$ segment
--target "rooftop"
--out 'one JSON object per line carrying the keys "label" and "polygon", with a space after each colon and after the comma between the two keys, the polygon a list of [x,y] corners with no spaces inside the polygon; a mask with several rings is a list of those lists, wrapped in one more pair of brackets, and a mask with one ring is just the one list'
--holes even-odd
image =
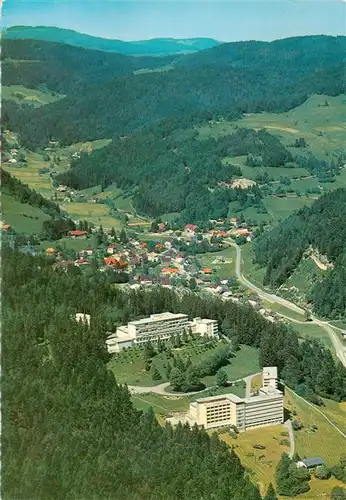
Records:
{"label": "rooftop", "polygon": [[278,376],[277,371],[277,367],[273,366],[271,367],[263,367],[263,375],[268,377],[271,378],[277,378]]}
{"label": "rooftop", "polygon": [[228,394],[212,396],[203,398],[200,398],[195,401],[198,404],[204,404],[209,403],[226,400],[227,399],[235,403],[242,403],[244,400],[241,398],[232,393],[228,393]]}
{"label": "rooftop", "polygon": [[133,325],[137,325],[144,324],[150,322],[166,320],[171,319],[187,318],[186,314],[177,313],[179,314],[174,314],[170,312],[166,312],[162,313],[149,315],[151,316],[149,318],[145,318],[138,320],[130,322],[129,324]]}
{"label": "rooftop", "polygon": [[312,458],[303,459],[302,461],[306,466],[307,467],[313,467],[321,465],[324,465],[324,462],[322,458],[318,457],[310,457]]}

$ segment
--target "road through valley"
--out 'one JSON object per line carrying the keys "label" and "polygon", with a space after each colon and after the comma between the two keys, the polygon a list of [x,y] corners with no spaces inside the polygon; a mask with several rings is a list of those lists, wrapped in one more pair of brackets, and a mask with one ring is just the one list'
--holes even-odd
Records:
{"label": "road through valley", "polygon": [[[257,293],[260,298],[270,303],[277,303],[295,312],[303,315],[305,311],[295,304],[283,298],[265,291],[249,281],[242,273],[241,268],[242,261],[241,248],[234,242],[228,240],[228,244],[236,249],[236,258],[235,269],[237,277],[241,283],[249,289]],[[325,321],[320,320],[312,314],[309,324],[314,323],[327,331],[333,343],[336,353],[342,364],[346,367],[346,349],[342,341],[329,323]],[[305,324],[307,322],[291,318],[288,316],[272,311],[277,314],[293,322]]]}

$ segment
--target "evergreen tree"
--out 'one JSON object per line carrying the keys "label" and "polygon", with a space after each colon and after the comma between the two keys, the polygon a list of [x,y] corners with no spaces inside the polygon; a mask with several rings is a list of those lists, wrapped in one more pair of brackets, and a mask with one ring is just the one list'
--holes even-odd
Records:
{"label": "evergreen tree", "polygon": [[126,231],[124,227],[123,227],[120,232],[119,238],[120,242],[124,244],[128,242],[128,239]]}
{"label": "evergreen tree", "polygon": [[273,483],[269,483],[265,496],[263,500],[278,500],[278,498],[275,492],[275,490],[272,484]]}
{"label": "evergreen tree", "polygon": [[217,371],[216,378],[216,384],[220,387],[227,386],[228,376],[225,370],[221,368]]}
{"label": "evergreen tree", "polygon": [[161,380],[162,378],[160,373],[158,369],[158,368],[153,365],[151,369],[152,373],[152,379],[155,381]]}

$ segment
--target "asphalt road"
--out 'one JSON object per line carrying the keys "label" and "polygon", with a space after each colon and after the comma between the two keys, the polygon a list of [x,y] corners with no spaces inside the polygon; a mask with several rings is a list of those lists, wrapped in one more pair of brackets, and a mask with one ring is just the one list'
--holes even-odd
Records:
{"label": "asphalt road", "polygon": [[[281,297],[268,293],[249,281],[241,272],[241,249],[237,244],[232,241],[228,241],[228,244],[236,249],[236,264],[235,268],[237,277],[241,283],[242,283],[248,288],[254,291],[263,299],[270,303],[277,303],[297,313],[304,314],[304,310],[293,303]],[[311,321],[308,323],[314,323],[327,331],[333,343],[336,353],[342,364],[346,367],[346,349],[342,341],[328,322],[319,320],[315,315],[311,315]],[[278,313],[274,311],[272,311],[291,321],[299,323],[307,323],[304,321],[300,321]]]}
{"label": "asphalt road", "polygon": [[292,425],[292,421],[290,419],[285,422],[285,425],[287,429],[289,434],[290,444],[290,449],[289,456],[292,460],[295,450],[295,442],[294,433]]}
{"label": "asphalt road", "polygon": [[[144,394],[153,393],[165,396],[174,396],[178,397],[183,396],[188,396],[195,395],[201,393],[201,391],[197,391],[184,393],[179,392],[167,391],[167,387],[171,384],[167,382],[153,386],[128,386],[129,390],[132,394]],[[262,372],[257,372],[259,373],[252,374],[243,378],[227,382],[230,384],[244,380],[246,384],[246,393],[245,397],[250,397],[251,393],[251,381],[252,377],[261,373]],[[214,385],[214,386],[205,387],[204,391],[216,388],[218,386]]]}

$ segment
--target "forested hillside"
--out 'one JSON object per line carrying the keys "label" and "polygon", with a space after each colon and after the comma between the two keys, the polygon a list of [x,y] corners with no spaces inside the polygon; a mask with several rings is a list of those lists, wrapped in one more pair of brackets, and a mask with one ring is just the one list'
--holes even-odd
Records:
{"label": "forested hillside", "polygon": [[240,129],[232,135],[216,139],[199,140],[197,131],[187,129],[178,131],[171,130],[169,123],[162,123],[157,127],[153,127],[150,132],[136,134],[124,139],[115,139],[110,145],[91,154],[82,155],[81,159],[72,164],[72,169],[58,178],[59,182],[81,189],[100,184],[105,187],[114,182],[123,189],[132,189],[137,210],[155,217],[170,212],[179,212],[179,224],[195,221],[202,225],[209,220],[227,216],[230,201],[238,200],[244,205],[260,206],[262,195],[259,188],[255,186],[248,190],[223,188],[217,184],[221,181],[230,181],[232,177],[241,175],[239,168],[231,165],[226,165],[221,162],[222,157],[251,154],[260,155],[267,166],[279,166],[292,159],[291,155],[283,146],[277,138],[265,131],[259,131]]}
{"label": "forested hillside", "polygon": [[322,281],[315,284],[311,291],[311,300],[315,311],[320,315],[332,318],[345,316],[346,310],[346,189],[338,189],[323,196],[313,203],[312,207],[305,207],[282,222],[276,227],[255,240],[254,246],[257,263],[266,267],[264,283],[276,287],[286,282],[289,277],[298,265],[305,251],[310,245],[328,258],[334,264],[334,268],[326,271]]}
{"label": "forested hillside", "polygon": [[[108,355],[104,346],[104,331],[101,314],[103,303],[113,295],[96,279],[91,285],[80,276],[54,272],[51,265],[42,258],[35,259],[3,249],[3,271],[4,277],[2,353],[6,360],[2,374],[2,489],[8,499],[18,498],[39,500],[75,498],[92,499],[118,498],[136,500],[157,498],[169,500],[180,499],[211,500],[261,500],[258,490],[244,475],[244,470],[238,458],[217,436],[209,437],[205,431],[179,426],[174,431],[170,426],[160,428],[152,411],[142,415],[133,408],[127,388],[118,386],[111,372],[105,368]],[[92,324],[90,329],[75,323],[72,314],[92,306]],[[120,295],[117,300],[117,310],[122,301]]]}
{"label": "forested hillside", "polygon": [[[22,204],[23,212],[15,217],[15,222],[10,224],[15,232],[24,234],[29,233],[27,223],[29,216],[26,212],[28,207],[36,207],[49,216],[42,220],[41,227],[35,233],[44,239],[45,238],[52,240],[58,240],[69,231],[75,228],[75,223],[68,216],[65,212],[61,210],[59,205],[41,195],[27,186],[4,170],[0,168],[0,178],[3,195],[9,195],[12,200],[16,200]],[[9,214],[6,212],[11,210],[3,200],[4,218],[8,219]]]}
{"label": "forested hillside", "polygon": [[172,62],[172,57],[163,58],[143,57],[136,58],[114,53],[107,53],[96,50],[89,50],[60,43],[47,42],[39,40],[12,40],[2,39],[2,58],[3,64],[2,85],[22,85],[28,88],[45,88],[63,94],[82,94],[87,87],[98,85],[112,80],[116,78],[132,75],[134,71],[145,68],[153,69]]}
{"label": "forested hillside", "polygon": [[[295,332],[282,325],[271,324],[251,308],[213,298],[203,299],[193,293],[180,298],[173,291],[165,289],[126,292],[110,288],[106,277],[101,273],[88,278],[74,268],[66,272],[54,270],[52,260],[19,254],[5,247],[3,251],[3,277],[4,281],[2,353],[6,360],[2,375],[3,413],[2,486],[8,498],[63,499],[70,497],[87,499],[102,498],[185,500],[255,500],[261,498],[256,487],[246,478],[238,457],[215,437],[210,437],[202,430],[158,425],[152,412],[143,415],[134,410],[126,387],[119,387],[106,366],[109,357],[104,346],[107,330],[135,318],[168,310],[217,319],[222,329],[229,338],[237,338],[238,342],[259,347],[261,366],[275,365],[290,387],[317,404],[322,404],[318,394],[341,401],[346,398],[346,371],[318,341],[305,340],[301,345]],[[77,324],[73,318],[78,311],[91,314],[91,328]],[[117,320],[114,325],[105,314],[111,308]]]}
{"label": "forested hillside", "polygon": [[207,49],[215,46],[219,43],[215,40],[208,38],[176,39],[166,38],[158,38],[149,40],[131,41],[127,42],[115,39],[109,39],[92,36],[78,32],[73,30],[47,26],[12,26],[5,31],[2,36],[6,39],[26,39],[41,40],[68,44],[89,49],[116,52],[127,55],[137,56],[142,55],[149,55],[158,56],[181,53],[189,53]]}
{"label": "forested hillside", "polygon": [[62,215],[59,205],[49,200],[38,193],[30,189],[30,188],[1,168],[0,171],[0,180],[2,189],[2,193],[6,193],[13,196],[22,203],[27,203],[32,206],[38,207],[48,214],[54,217]]}
{"label": "forested hillside", "polygon": [[[52,135],[63,144],[119,135],[143,128],[164,118],[195,121],[197,115],[206,119],[221,115],[227,118],[233,118],[244,112],[257,112],[263,110],[278,112],[300,105],[311,93],[324,93],[330,95],[337,95],[344,91],[343,64],[346,37],[303,37],[267,43],[246,42],[225,44],[194,55],[182,56],[171,71],[136,75],[116,79],[102,84],[103,72],[95,71],[90,80],[100,84],[84,91],[82,80],[81,91],[72,96],[38,110],[29,110],[18,114],[13,106],[4,106],[4,113],[12,128],[19,132],[23,144],[30,148],[44,146]],[[28,72],[34,72],[34,63],[30,63]],[[19,48],[16,52],[18,59],[20,54]],[[106,57],[115,57],[113,53]],[[26,41],[15,41],[19,44]]]}

